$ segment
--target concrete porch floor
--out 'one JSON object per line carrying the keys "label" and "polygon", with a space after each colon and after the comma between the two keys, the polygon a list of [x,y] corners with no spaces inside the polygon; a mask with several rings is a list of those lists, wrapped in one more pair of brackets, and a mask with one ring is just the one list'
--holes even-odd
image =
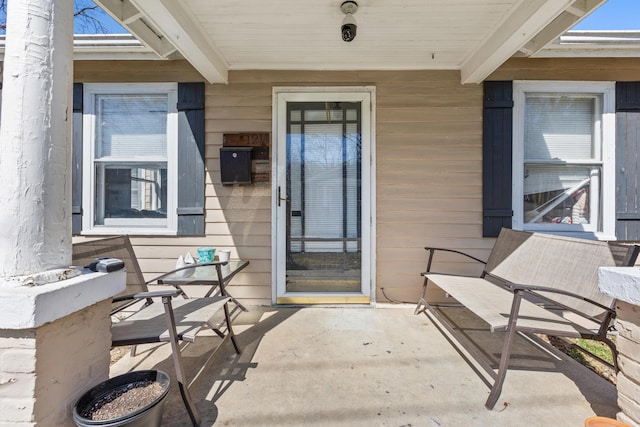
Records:
{"label": "concrete porch floor", "polygon": [[[586,418],[595,415],[616,418],[616,387],[564,355],[544,350],[523,338],[515,350],[500,400],[493,411],[485,410],[484,403],[490,389],[425,315],[413,316],[413,307],[406,305],[378,305],[378,308],[297,308],[251,307],[249,313],[242,313],[232,322],[243,353],[236,355],[230,342],[224,345],[213,362],[190,390],[203,419],[202,425],[239,426],[566,426],[583,426]],[[160,369],[172,376],[172,387],[165,405],[163,426],[190,426],[189,420],[178,391],[168,345],[140,347],[137,357],[126,356],[112,366],[111,376],[138,369]],[[218,338],[211,335],[202,338],[183,351],[187,373],[191,379],[207,357],[207,352]],[[499,354],[501,337],[477,331],[470,323],[470,335],[481,341],[488,354]]]}

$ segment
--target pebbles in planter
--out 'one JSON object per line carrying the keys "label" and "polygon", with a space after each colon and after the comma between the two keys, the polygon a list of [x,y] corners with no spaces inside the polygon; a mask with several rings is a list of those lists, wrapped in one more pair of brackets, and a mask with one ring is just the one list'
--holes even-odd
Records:
{"label": "pebbles in planter", "polygon": [[114,390],[100,399],[95,401],[90,407],[86,408],[80,415],[86,419],[95,420],[107,420],[121,417],[141,409],[150,404],[162,395],[164,389],[159,383],[152,381],[139,381],[126,384]]}

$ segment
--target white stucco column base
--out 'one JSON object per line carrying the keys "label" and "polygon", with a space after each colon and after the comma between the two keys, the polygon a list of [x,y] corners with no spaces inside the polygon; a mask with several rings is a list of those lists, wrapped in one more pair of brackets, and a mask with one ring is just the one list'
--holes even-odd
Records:
{"label": "white stucco column base", "polygon": [[7,283],[0,284],[0,305],[3,309],[0,313],[0,426],[75,426],[71,413],[74,403],[85,390],[108,378],[111,339],[110,328],[111,297],[123,291],[125,287],[126,274],[124,270],[110,273],[94,273],[85,269],[81,275],[65,280],[38,286],[18,286]]}
{"label": "white stucco column base", "polygon": [[617,299],[616,308],[617,317],[615,323],[618,334],[617,341],[619,372],[617,376],[618,404],[621,410],[617,415],[617,419],[636,427],[640,427],[640,269],[633,267],[604,267],[599,269],[599,285],[601,292]]}

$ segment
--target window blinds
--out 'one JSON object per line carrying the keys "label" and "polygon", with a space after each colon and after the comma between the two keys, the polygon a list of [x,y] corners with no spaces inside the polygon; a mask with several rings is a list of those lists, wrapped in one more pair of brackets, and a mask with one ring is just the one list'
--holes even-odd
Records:
{"label": "window blinds", "polygon": [[96,158],[108,157],[127,158],[142,157],[167,158],[167,105],[168,99],[166,95],[96,95]]}
{"label": "window blinds", "polygon": [[524,156],[525,160],[524,187],[525,195],[569,189],[598,173],[598,167],[593,165],[565,164],[559,165],[543,164],[549,161],[567,161],[575,163],[582,161],[598,161],[600,156],[597,149],[595,129],[595,123],[599,98],[594,95],[552,94],[527,94],[525,105],[524,134]]}
{"label": "window blinds", "polygon": [[[291,216],[290,228],[291,238],[323,239],[325,241],[305,241],[304,251],[340,252],[344,250],[343,238],[358,238],[359,216],[359,140],[358,127],[356,123],[343,123],[343,110],[304,110],[305,126],[291,124],[289,139],[290,195],[291,211],[301,211],[301,216]],[[301,119],[301,111],[292,110],[290,117],[292,121]],[[347,243],[348,251],[354,251],[358,249],[357,241]],[[293,241],[291,245],[293,251],[303,250],[300,242]],[[346,113],[347,117],[357,118],[357,111],[348,109]]]}
{"label": "window blinds", "polygon": [[545,96],[527,96],[525,105],[524,144],[525,148],[524,155],[525,161],[557,159],[563,160],[568,159],[595,159],[594,129],[595,97],[559,96],[543,95]]}

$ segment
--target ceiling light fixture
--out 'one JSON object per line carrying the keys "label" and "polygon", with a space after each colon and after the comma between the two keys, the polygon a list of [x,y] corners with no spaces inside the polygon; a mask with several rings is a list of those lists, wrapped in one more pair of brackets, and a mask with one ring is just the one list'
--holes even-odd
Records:
{"label": "ceiling light fixture", "polygon": [[354,40],[356,36],[357,24],[355,19],[352,15],[358,10],[358,4],[354,1],[349,0],[343,2],[340,7],[341,11],[346,15],[342,21],[341,30],[342,40],[346,42],[350,42]]}

